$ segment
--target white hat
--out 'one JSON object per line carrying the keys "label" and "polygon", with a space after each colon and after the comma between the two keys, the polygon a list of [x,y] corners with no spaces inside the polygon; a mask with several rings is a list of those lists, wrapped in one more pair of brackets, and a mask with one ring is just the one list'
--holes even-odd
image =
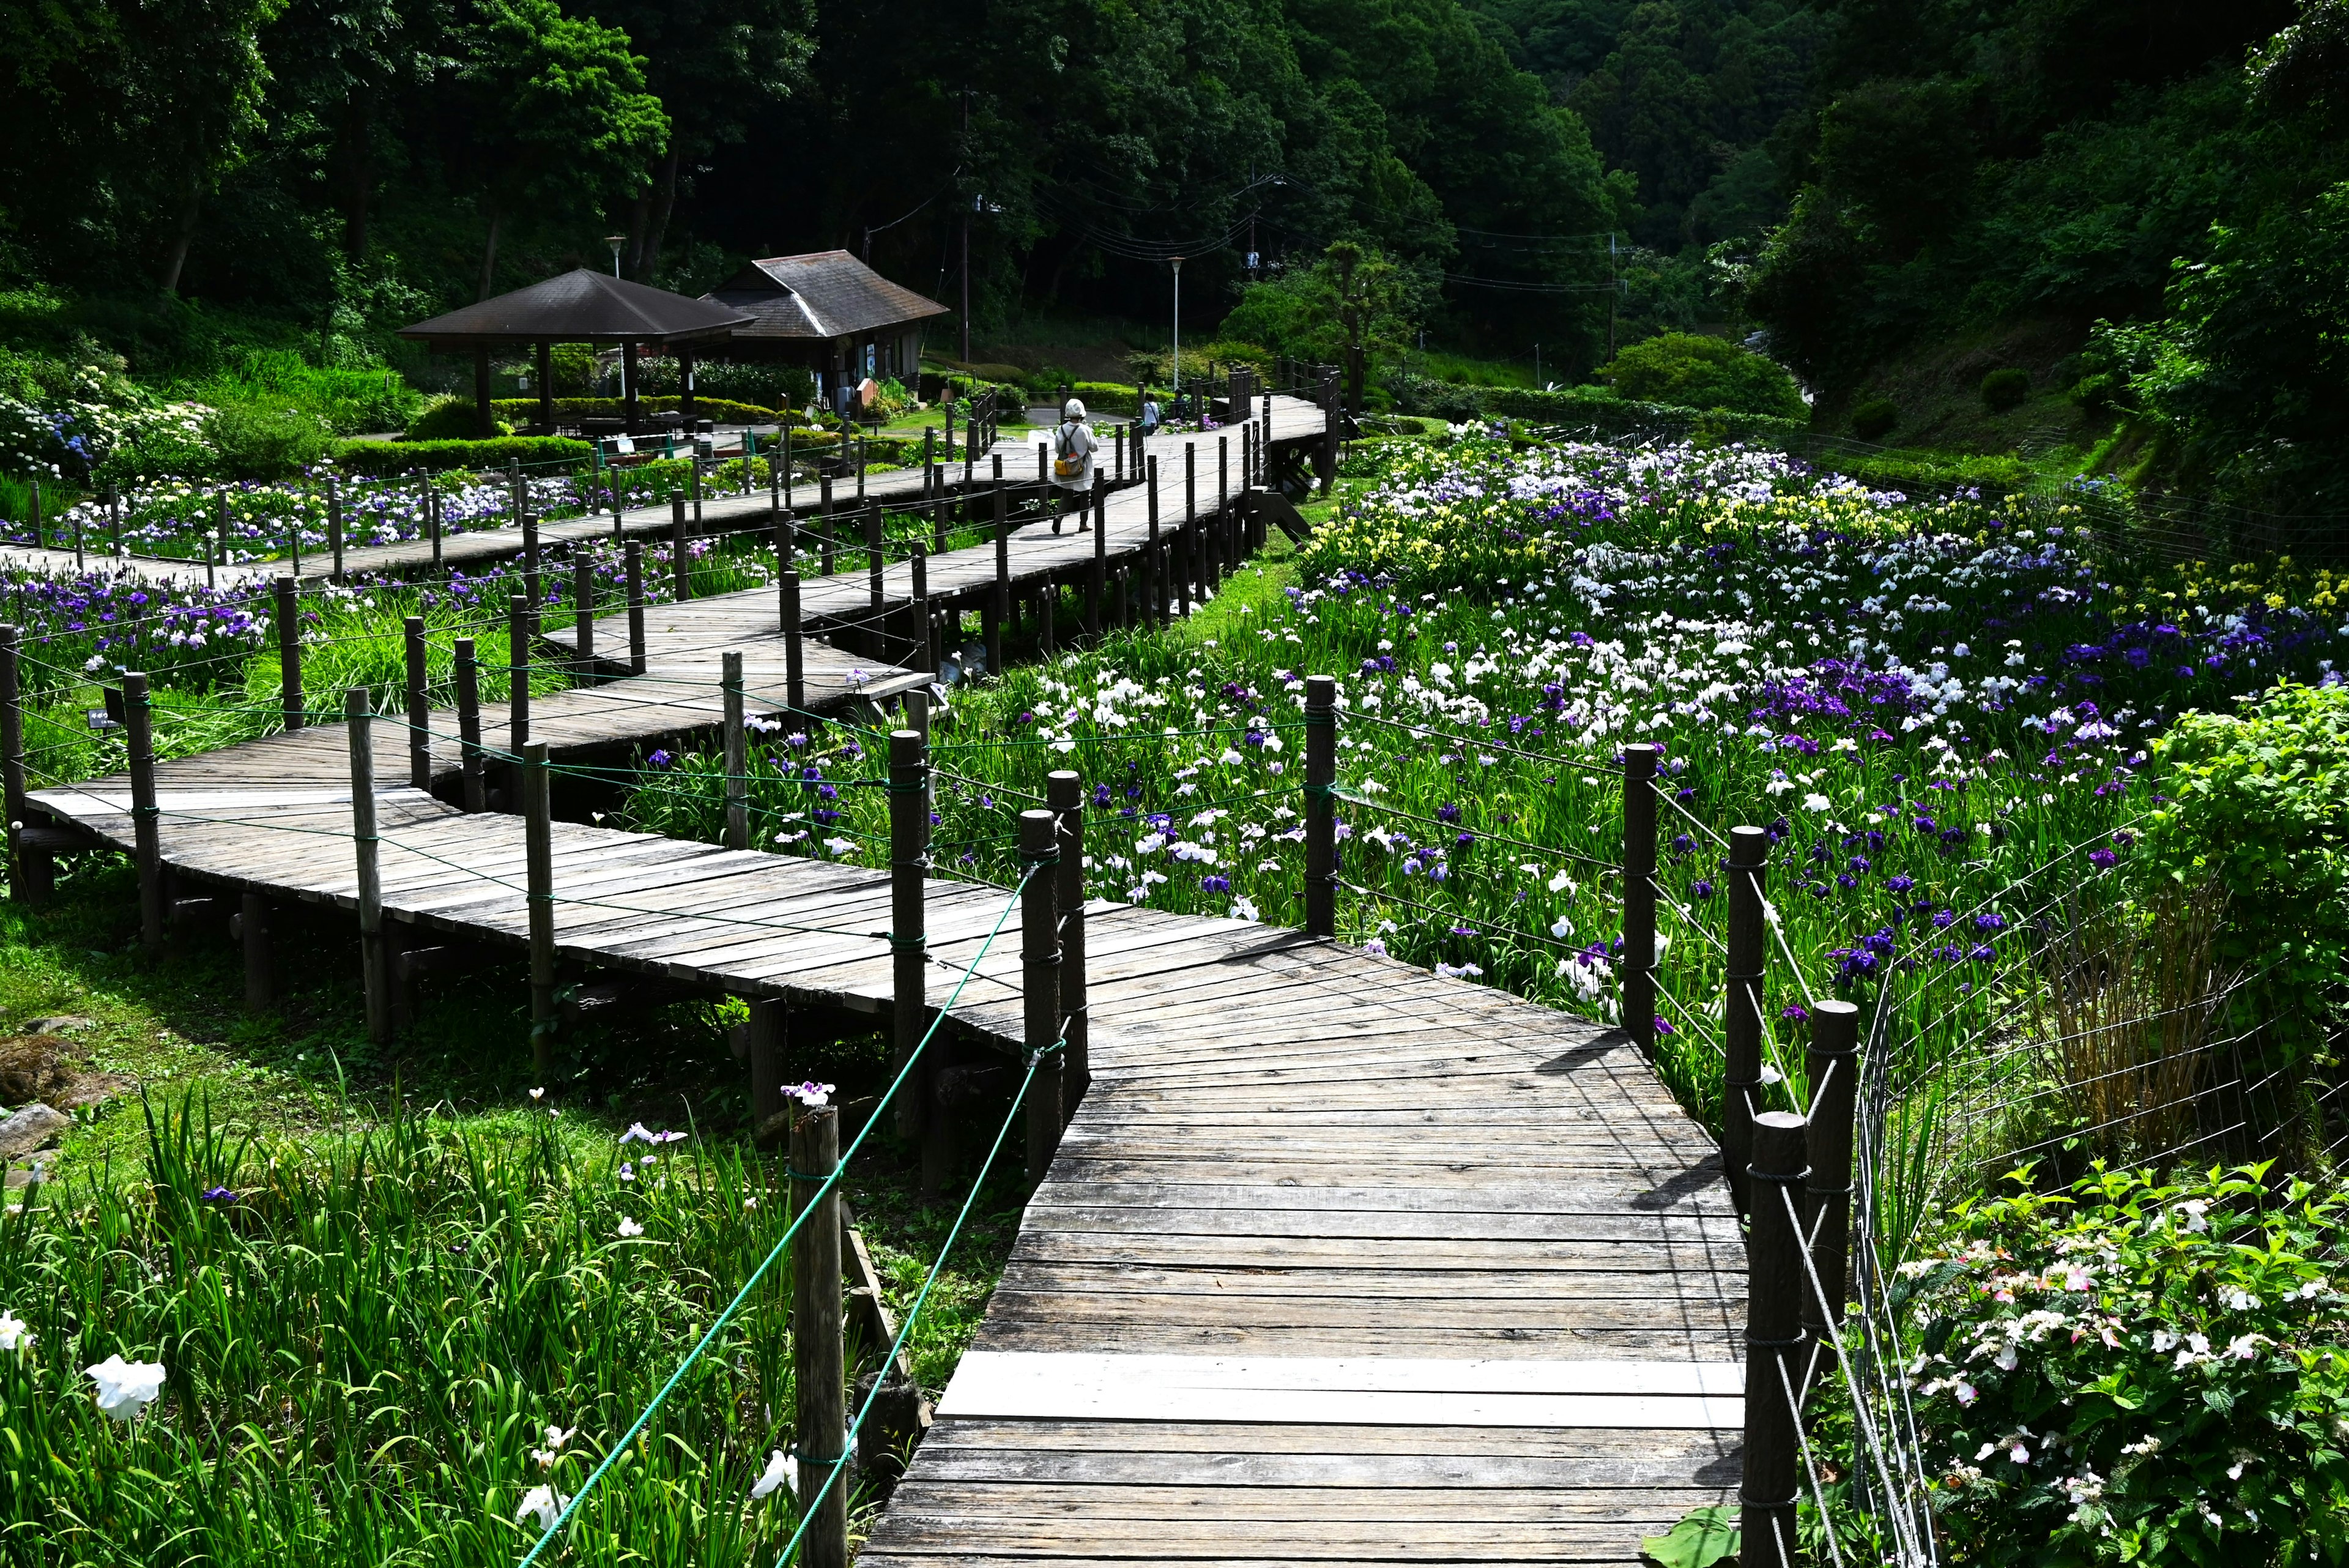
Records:
{"label": "white hat", "polygon": [[1074,421],[1081,421],[1088,416],[1084,403],[1080,400],[1071,397],[1064,405],[1062,411],[1064,420]]}

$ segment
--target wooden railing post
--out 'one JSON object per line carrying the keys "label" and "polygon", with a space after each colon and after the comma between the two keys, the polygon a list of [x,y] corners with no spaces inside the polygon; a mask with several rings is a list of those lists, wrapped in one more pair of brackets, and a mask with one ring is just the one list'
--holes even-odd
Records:
{"label": "wooden railing post", "polygon": [[797,569],[786,569],[778,576],[780,608],[786,654],[786,704],[795,717],[804,713],[807,702],[804,666],[804,640],[801,607],[801,577]]}
{"label": "wooden railing post", "polygon": [[143,944],[150,952],[161,952],[166,940],[166,892],[160,850],[160,812],[148,676],[134,670],[121,677],[130,781],[135,855]]}
{"label": "wooden railing post", "polygon": [[410,786],[429,794],[431,784],[428,653],[424,619],[419,616],[409,616],[403,618],[405,696]]}
{"label": "wooden railing post", "polygon": [[1304,706],[1306,756],[1305,805],[1306,844],[1305,929],[1309,937],[1329,939],[1335,936],[1335,893],[1338,881],[1335,847],[1336,712],[1337,680],[1333,676],[1308,676]]}
{"label": "wooden railing post", "polygon": [[1658,748],[1651,744],[1630,744],[1623,747],[1621,858],[1624,904],[1619,993],[1621,1026],[1643,1055],[1652,1058],[1655,1050],[1657,995],[1655,954],[1657,929],[1656,843],[1657,804],[1654,787]]}
{"label": "wooden railing post", "polygon": [[1832,1328],[1840,1330],[1847,1292],[1848,1237],[1857,1066],[1858,1007],[1848,1002],[1828,999],[1812,1002],[1806,1064],[1811,1106],[1808,1118],[1808,1176],[1802,1214],[1811,1231],[1809,1258],[1825,1299],[1803,1279],[1803,1324],[1816,1350],[1813,1387],[1830,1366],[1834,1354]]}
{"label": "wooden railing post", "polygon": [[1157,455],[1151,454],[1143,462],[1147,527],[1147,537],[1143,570],[1143,624],[1162,627],[1165,622],[1164,562],[1160,526]]}
{"label": "wooden railing post", "polygon": [[508,624],[509,727],[506,749],[517,767],[530,734],[530,635],[528,604],[523,595],[510,597]]}
{"label": "wooden railing post", "polygon": [[1021,898],[1022,935],[1023,1044],[1035,1067],[1026,1108],[1027,1174],[1030,1184],[1042,1182],[1058,1145],[1062,1125],[1063,1073],[1061,1023],[1057,826],[1050,810],[1027,810],[1019,816],[1019,851],[1028,876]]}
{"label": "wooden railing post", "polygon": [[912,545],[909,560],[911,633],[906,652],[907,667],[916,670],[936,671],[940,664],[926,582],[926,554],[922,545]]}
{"label": "wooden railing post", "polygon": [[1745,1423],[1741,1493],[1742,1562],[1749,1568],[1795,1568],[1798,1451],[1796,1417],[1788,1390],[1799,1387],[1804,1332],[1800,1319],[1803,1266],[1801,1239],[1788,1201],[1805,1180],[1805,1120],[1788,1112],[1765,1112],[1754,1119],[1751,1164],[1744,1173],[1754,1199],[1747,1243],[1749,1269]]}
{"label": "wooden railing post", "polygon": [[523,535],[523,559],[526,592],[531,601],[534,618],[544,602],[543,566],[540,551],[538,519],[534,512],[524,510],[519,519]]}
{"label": "wooden railing post", "polygon": [[1002,645],[1009,612],[1008,493],[1003,479],[1001,453],[993,454],[991,483],[996,573],[986,619],[985,635],[988,675],[1000,677],[1004,669]]}
{"label": "wooden railing post", "polygon": [[51,879],[47,851],[40,852],[41,866],[36,868],[26,839],[25,751],[18,629],[14,624],[0,624],[0,818],[4,818],[12,899],[34,907],[45,900]]}
{"label": "wooden railing post", "polygon": [[240,943],[246,1009],[256,1013],[268,1010],[274,1000],[274,956],[270,924],[272,909],[270,899],[264,895],[249,892],[242,894],[235,934]]}
{"label": "wooden railing post", "polygon": [[1086,601],[1085,630],[1089,639],[1098,641],[1102,634],[1107,612],[1107,558],[1105,531],[1106,487],[1097,482],[1092,492],[1093,549]]}
{"label": "wooden railing post", "polygon": [[818,519],[816,527],[819,560],[819,575],[828,576],[835,574],[834,547],[833,473],[827,470],[819,474],[820,493]]}
{"label": "wooden railing post", "polygon": [[541,1074],[552,1065],[553,1038],[556,1026],[554,921],[551,837],[551,780],[546,742],[533,741],[523,749],[522,789],[525,830],[533,1063]]}
{"label": "wooden railing post", "polygon": [[672,498],[671,534],[673,595],[675,602],[683,603],[691,599],[690,560],[685,496],[676,493]]}
{"label": "wooden railing post", "polygon": [[1210,573],[1211,586],[1219,586],[1223,578],[1237,563],[1230,531],[1233,511],[1229,486],[1230,468],[1229,437],[1221,434],[1217,438],[1217,487],[1213,513],[1214,549],[1211,554]]}
{"label": "wooden railing post", "polygon": [[583,681],[592,677],[595,671],[595,576],[594,561],[584,544],[574,550],[573,564],[573,587],[574,649],[574,671]]}
{"label": "wooden railing post", "polygon": [[326,504],[328,545],[331,557],[333,579],[338,583],[343,579],[345,569],[345,552],[343,514],[338,478],[331,473],[327,480]]}
{"label": "wooden railing post", "polygon": [[1751,1214],[1754,1201],[1743,1174],[1753,1157],[1753,1127],[1762,1091],[1762,1008],[1766,952],[1763,880],[1768,838],[1761,827],[1733,827],[1728,865],[1729,919],[1726,938],[1723,1034],[1725,1057],[1722,1118],[1723,1158],[1740,1212]]}
{"label": "wooden railing post", "polygon": [[346,714],[357,881],[356,896],[366,1022],[369,1041],[378,1045],[388,1044],[392,1036],[388,970],[380,896],[379,855],[373,763],[371,697],[365,687],[354,687],[346,692]]}
{"label": "wooden railing post", "polygon": [[885,600],[885,541],[884,517],[879,501],[867,502],[864,511],[864,532],[868,563],[869,611],[872,618],[872,642],[876,657],[885,657],[879,652],[882,635],[880,621]]}
{"label": "wooden railing post", "polygon": [[1059,862],[1057,872],[1061,949],[1060,995],[1066,1042],[1062,1085],[1065,1119],[1081,1099],[1090,1082],[1089,1032],[1085,961],[1086,943],[1084,817],[1084,790],[1081,776],[1072,770],[1055,770],[1047,775],[1047,805],[1056,817]]}
{"label": "wooden railing post", "polygon": [[724,845],[730,849],[749,849],[748,759],[744,717],[743,659],[740,649],[727,649],[721,656],[723,710],[724,792]]}
{"label": "wooden railing post", "polygon": [[1197,573],[1197,528],[1195,444],[1186,440],[1183,447],[1185,503],[1182,524],[1176,534],[1176,587],[1179,615],[1186,618],[1192,611],[1194,580]]}
{"label": "wooden railing post", "polygon": [[896,1098],[895,1123],[899,1137],[909,1143],[921,1141],[929,1106],[931,1072],[915,1057],[927,1025],[925,886],[928,867],[928,769],[926,738],[918,729],[900,729],[890,733],[888,784],[892,881],[892,916],[889,938],[893,968],[893,1028],[895,1068],[907,1075]]}
{"label": "wooden railing post", "polygon": [[274,583],[274,615],[281,669],[281,711],[284,729],[290,732],[303,729],[305,711],[302,674],[299,609],[295,577],[280,575]]}
{"label": "wooden railing post", "polygon": [[625,589],[627,602],[630,668],[632,674],[641,676],[647,671],[646,612],[647,604],[643,576],[642,545],[640,541],[628,540],[624,548]]}
{"label": "wooden railing post", "polygon": [[426,522],[430,545],[432,570],[437,576],[444,569],[444,547],[441,508],[438,491],[428,475],[424,481]]}
{"label": "wooden railing post", "polygon": [[834,1107],[801,1106],[792,1111],[790,1161],[794,1210],[802,1217],[793,1241],[792,1351],[795,1394],[795,1443],[801,1498],[824,1493],[807,1518],[799,1559],[802,1568],[848,1568],[847,1476],[832,1474],[843,1462],[846,1437],[846,1399],[842,1276],[842,1241],[837,1189],[823,1185],[839,1167],[838,1114]]}
{"label": "wooden railing post", "polygon": [[474,639],[465,638],[455,639],[453,675],[457,697],[462,806],[466,811],[478,813],[487,809],[481,716],[479,669]]}

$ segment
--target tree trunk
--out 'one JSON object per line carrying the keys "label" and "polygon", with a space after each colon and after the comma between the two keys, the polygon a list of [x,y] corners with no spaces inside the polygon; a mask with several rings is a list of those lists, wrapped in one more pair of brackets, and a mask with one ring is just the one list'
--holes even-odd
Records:
{"label": "tree trunk", "polygon": [[498,207],[492,203],[489,209],[488,235],[482,260],[477,300],[487,300],[492,295],[502,214]]}
{"label": "tree trunk", "polygon": [[341,177],[344,227],[343,247],[347,257],[355,261],[363,257],[367,245],[372,182],[371,138],[372,119],[372,96],[365,91],[353,94],[341,122],[336,158]]}
{"label": "tree trunk", "polygon": [[638,261],[637,280],[647,284],[654,283],[667,228],[674,209],[682,151],[678,140],[673,133],[668,149],[663,159],[654,197],[648,228]]}
{"label": "tree trunk", "polygon": [[201,179],[192,170],[187,179],[171,243],[168,253],[160,291],[167,298],[175,297],[197,223],[201,195]]}
{"label": "tree trunk", "polygon": [[647,191],[632,198],[621,268],[626,276],[635,277],[640,275],[643,246],[647,227],[650,203],[648,181]]}

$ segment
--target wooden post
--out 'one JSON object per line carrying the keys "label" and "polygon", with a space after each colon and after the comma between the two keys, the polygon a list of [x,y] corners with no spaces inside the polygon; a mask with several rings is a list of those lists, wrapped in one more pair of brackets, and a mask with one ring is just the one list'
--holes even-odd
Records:
{"label": "wooden post", "polygon": [[782,472],[781,484],[783,510],[787,513],[794,513],[792,441],[792,428],[786,421],[781,424],[778,457]]}
{"label": "wooden post", "polygon": [[1143,620],[1148,625],[1164,625],[1165,616],[1164,561],[1160,532],[1157,457],[1152,454],[1144,460],[1147,524],[1147,545],[1143,569]]}
{"label": "wooden post", "polygon": [[390,995],[380,896],[379,863],[371,731],[371,700],[365,687],[354,687],[346,693],[346,709],[353,819],[353,837],[357,871],[357,904],[366,1022],[369,1040],[379,1046],[391,1040]]}
{"label": "wooden post", "polygon": [[[121,498],[118,488],[110,483],[106,491],[109,523],[111,555],[119,560],[125,555],[121,536],[122,520]],[[335,507],[336,480],[331,474],[329,480],[330,508]],[[339,509],[330,511],[330,515],[338,525]]]}
{"label": "wooden post", "polygon": [[130,778],[135,852],[143,944],[150,953],[160,953],[166,940],[166,898],[160,848],[160,817],[148,677],[144,672],[125,672],[122,688]]}
{"label": "wooden post", "polygon": [[930,499],[933,542],[933,548],[936,553],[945,555],[948,549],[948,527],[945,474],[942,469],[937,476],[937,483]]}
{"label": "wooden post", "polygon": [[219,497],[218,520],[212,531],[202,536],[207,591],[216,590],[217,586],[216,559],[222,546],[226,535],[227,502],[224,491]]}
{"label": "wooden post", "polygon": [[1749,1273],[1745,1424],[1741,1494],[1742,1562],[1751,1568],[1794,1568],[1797,1560],[1795,1525],[1799,1456],[1796,1417],[1787,1389],[1799,1387],[1804,1332],[1800,1320],[1803,1265],[1801,1240],[1789,1201],[1805,1179],[1805,1122],[1789,1112],[1765,1112],[1752,1124],[1751,1165],[1744,1174],[1754,1198],[1748,1242]]}
{"label": "wooden post", "polygon": [[1195,443],[1186,441],[1184,445],[1185,510],[1175,548],[1177,557],[1176,584],[1179,614],[1186,618],[1191,612],[1194,583],[1196,567],[1196,483]]}
{"label": "wooden post", "polygon": [[243,961],[245,1007],[256,1013],[269,1009],[274,1000],[274,967],[271,928],[271,902],[265,896],[249,892],[242,895],[236,927]]}
{"label": "wooden post", "polygon": [[527,600],[520,594],[510,597],[508,623],[509,641],[509,732],[506,750],[517,760],[529,739],[530,713],[530,647]]}
{"label": "wooden post", "polygon": [[892,880],[891,948],[893,967],[893,1031],[895,1071],[906,1075],[895,1106],[898,1137],[911,1143],[922,1140],[929,1105],[931,1073],[916,1057],[927,1025],[925,883],[929,866],[927,805],[928,773],[926,737],[919,730],[895,730],[889,737],[889,811]]}
{"label": "wooden post", "polygon": [[795,1444],[802,1499],[823,1495],[807,1518],[800,1555],[802,1568],[848,1568],[846,1476],[833,1473],[841,1468],[845,1453],[846,1402],[839,1201],[836,1189],[823,1185],[838,1168],[838,1110],[826,1106],[802,1106],[792,1115],[790,1160],[794,1210],[802,1217],[793,1242],[792,1348],[795,1393]]}
{"label": "wooden post", "polygon": [[1022,938],[1023,1044],[1035,1067],[1026,1107],[1027,1173],[1030,1184],[1042,1182],[1056,1150],[1063,1124],[1061,1032],[1056,822],[1050,810],[1027,810],[1019,814],[1020,858],[1029,874],[1021,898]]}
{"label": "wooden post", "polygon": [[874,640],[877,650],[880,637],[879,619],[885,601],[885,545],[882,509],[877,500],[868,501],[864,510],[864,531],[868,565],[870,610],[874,620]]}
{"label": "wooden post", "polygon": [[424,480],[427,523],[431,550],[432,569],[437,575],[444,568],[444,551],[441,507],[438,493],[429,476]]}
{"label": "wooden post", "polygon": [[724,842],[727,848],[743,850],[749,848],[748,760],[744,716],[743,658],[740,649],[727,649],[721,656],[723,707],[724,790],[725,810]]}
{"label": "wooden post", "polygon": [[431,773],[427,649],[424,619],[417,615],[403,619],[405,691],[410,785],[428,794],[431,786]]}
{"label": "wooden post", "polygon": [[551,836],[551,780],[546,742],[533,741],[523,748],[522,790],[525,828],[533,1064],[541,1074],[552,1065],[553,1037],[556,1025],[554,923]]}
{"label": "wooden post", "polygon": [[542,564],[539,545],[538,518],[534,513],[526,511],[520,515],[523,542],[523,558],[526,588],[532,606],[534,621],[544,601]]}
{"label": "wooden post", "polygon": [[688,497],[690,502],[693,530],[696,535],[700,534],[703,518],[703,504],[700,483],[704,461],[698,451],[698,440],[688,431],[690,449],[688,467]]}
{"label": "wooden post", "polygon": [[1754,1202],[1743,1175],[1753,1156],[1753,1127],[1761,1091],[1764,976],[1766,950],[1763,881],[1768,840],[1763,828],[1733,827],[1727,871],[1729,900],[1723,1028],[1724,1054],[1722,1140],[1724,1161],[1740,1212],[1751,1215]]}
{"label": "wooden post", "polygon": [[275,628],[281,665],[281,717],[284,729],[291,733],[304,728],[305,707],[302,677],[299,610],[295,578],[288,575],[275,577],[274,587]]}
{"label": "wooden post", "polygon": [[47,548],[47,542],[44,530],[41,485],[37,479],[30,482],[30,504],[33,544],[36,549]]}
{"label": "wooden post", "polygon": [[778,997],[746,998],[749,1013],[745,1027],[753,1131],[764,1135],[771,1120],[786,1110],[781,1071],[788,1045],[789,1012],[787,1001]]}
{"label": "wooden post", "polygon": [[1049,659],[1056,652],[1055,616],[1060,592],[1060,585],[1048,576],[1037,593],[1039,649],[1042,657]]}
{"label": "wooden post", "polygon": [[1105,532],[1106,488],[1097,482],[1092,492],[1093,549],[1087,595],[1085,628],[1089,639],[1099,641],[1106,615],[1107,564]]}
{"label": "wooden post", "polygon": [[672,495],[671,533],[674,602],[683,603],[691,599],[690,561],[685,497],[681,494]]}
{"label": "wooden post", "polygon": [[486,809],[486,789],[483,770],[478,662],[473,639],[457,639],[454,645],[454,677],[458,707],[462,805],[466,811],[478,813]]}
{"label": "wooden post", "polygon": [[1337,464],[1339,441],[1338,384],[1336,374],[1333,370],[1323,378],[1320,398],[1325,427],[1319,449],[1319,475],[1320,491],[1326,497],[1333,486]]}
{"label": "wooden post", "polygon": [[993,455],[992,498],[996,573],[985,632],[988,674],[999,677],[1004,670],[1002,644],[1010,607],[1009,601],[1007,494],[1002,473],[1003,457],[999,453]]}
{"label": "wooden post", "polygon": [[640,541],[628,540],[624,546],[624,557],[629,634],[629,659],[631,674],[641,676],[647,671],[646,601],[642,566],[642,545]]}
{"label": "wooden post", "polygon": [[[81,508],[78,505],[69,509],[67,514],[71,530],[71,543],[75,559],[75,569],[78,574],[86,571],[86,564]],[[294,568],[298,575],[299,564],[297,519],[293,535],[294,541]]]}
{"label": "wooden post", "polygon": [[1210,558],[1210,586],[1219,586],[1224,576],[1236,562],[1228,530],[1232,513],[1229,484],[1229,437],[1220,434],[1217,439],[1217,488],[1214,511],[1213,549]]}
{"label": "wooden post", "polygon": [[780,611],[786,649],[786,704],[795,716],[806,711],[803,634],[801,609],[801,577],[796,569],[786,569],[779,575]]}
{"label": "wooden post", "polygon": [[12,898],[33,908],[45,902],[53,886],[53,859],[47,850],[34,848],[26,839],[26,764],[18,628],[12,624],[0,624],[0,815],[4,815]]}
{"label": "wooden post", "polygon": [[1816,1352],[1805,1364],[1816,1366],[1807,1384],[1814,1386],[1830,1366],[1834,1355],[1832,1328],[1840,1329],[1847,1293],[1848,1238],[1857,1080],[1860,1059],[1857,1046],[1858,1008],[1851,1002],[1829,999],[1812,1003],[1806,1064],[1811,1103],[1808,1123],[1808,1175],[1803,1208],[1804,1224],[1809,1229],[1811,1266],[1825,1300],[1806,1275],[1802,1282],[1803,1324]]}
{"label": "wooden post", "polygon": [[1657,994],[1655,956],[1657,908],[1656,868],[1657,805],[1654,784],[1658,749],[1652,744],[1625,745],[1622,782],[1622,868],[1624,909],[1621,933],[1623,946],[1619,986],[1622,1027],[1643,1055],[1652,1058],[1655,1050]]}
{"label": "wooden post", "polygon": [[819,474],[819,506],[817,526],[819,575],[828,576],[835,574],[834,547],[833,473],[827,469]]}
{"label": "wooden post", "polygon": [[906,655],[908,669],[936,672],[939,665],[931,606],[926,587],[926,554],[919,544],[914,545],[909,557],[911,637]]}
{"label": "wooden post", "polygon": [[1337,680],[1333,676],[1308,676],[1304,711],[1307,749],[1305,794],[1307,868],[1305,894],[1307,935],[1326,940],[1335,936],[1335,892],[1338,879],[1335,840],[1336,723]]}
{"label": "wooden post", "polygon": [[327,531],[333,578],[339,584],[344,575],[344,534],[342,506],[337,475],[329,474],[327,481]]}
{"label": "wooden post", "polygon": [[583,544],[574,549],[573,566],[574,629],[574,671],[583,680],[593,677],[595,665],[595,564]]}
{"label": "wooden post", "polygon": [[1057,889],[1061,938],[1060,1002],[1065,1022],[1063,1085],[1064,1121],[1082,1096],[1090,1082],[1089,1035],[1085,964],[1084,788],[1079,774],[1070,770],[1055,770],[1047,775],[1047,806],[1056,816],[1058,846]]}

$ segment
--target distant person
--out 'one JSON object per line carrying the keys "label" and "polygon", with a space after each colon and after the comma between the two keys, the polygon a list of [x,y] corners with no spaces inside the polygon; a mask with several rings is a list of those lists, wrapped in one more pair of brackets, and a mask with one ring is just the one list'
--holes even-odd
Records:
{"label": "distant person", "polygon": [[1145,390],[1141,407],[1140,421],[1142,434],[1145,439],[1157,433],[1163,418],[1163,410],[1154,393]]}
{"label": "distant person", "polygon": [[1055,508],[1050,532],[1059,535],[1064,513],[1074,512],[1079,534],[1088,530],[1087,515],[1094,477],[1095,439],[1087,423],[1087,410],[1081,400],[1071,397],[1061,408],[1062,420],[1053,431],[1052,486],[1065,504]]}

